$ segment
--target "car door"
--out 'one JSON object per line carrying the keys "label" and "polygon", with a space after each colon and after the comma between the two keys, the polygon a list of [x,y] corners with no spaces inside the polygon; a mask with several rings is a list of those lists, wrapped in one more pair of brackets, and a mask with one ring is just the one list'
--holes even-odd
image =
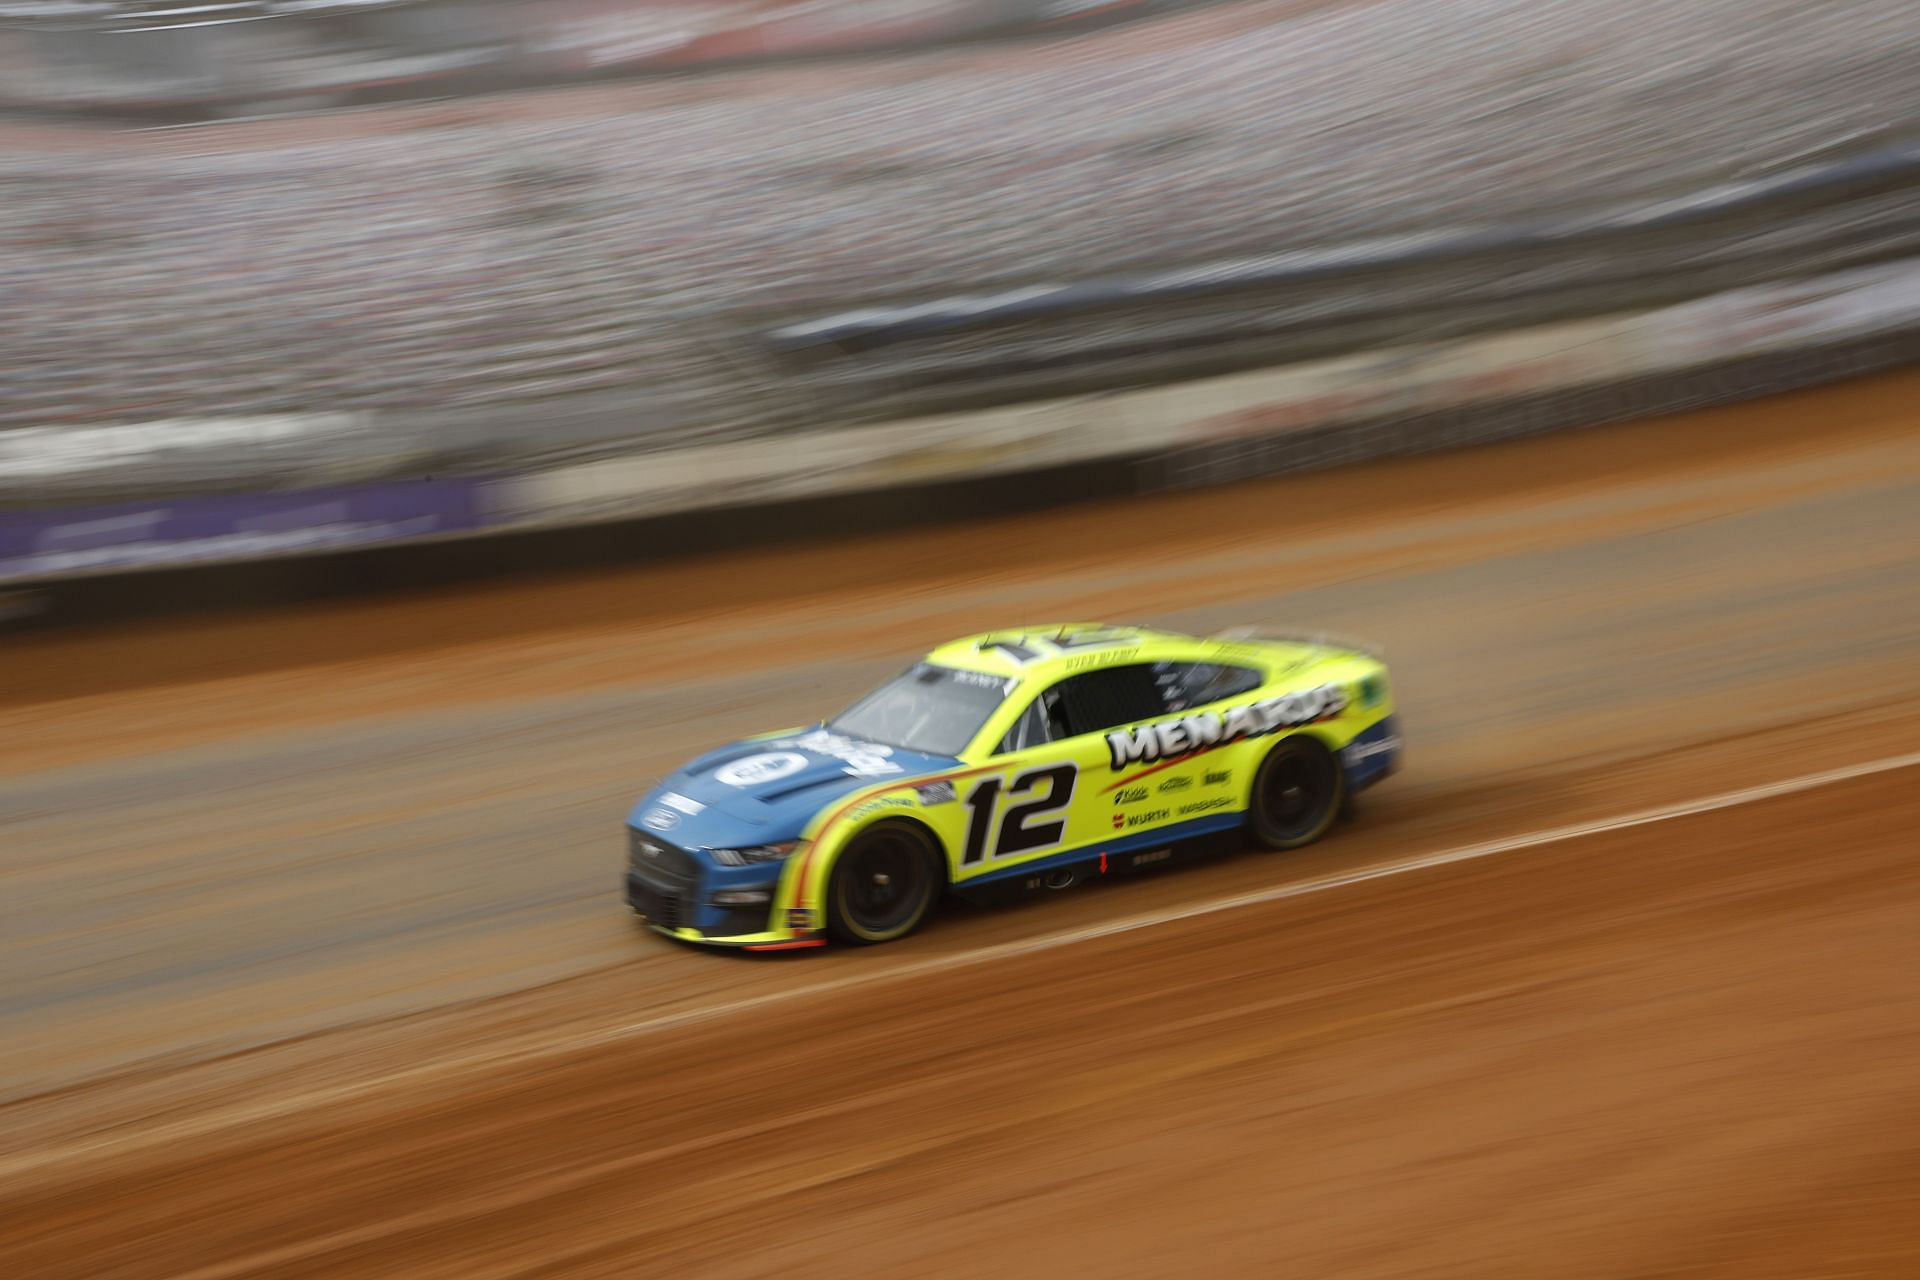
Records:
{"label": "car door", "polygon": [[[1246,766],[1247,750],[1231,744],[1209,744],[1203,741],[1204,730],[1196,733],[1190,720],[1185,735],[1192,745],[1186,753],[1162,760],[1149,767],[1129,766],[1122,789],[1137,797],[1144,786],[1154,808],[1167,810],[1163,820],[1170,825],[1217,817],[1242,810],[1250,779],[1238,776]],[[1191,717],[1211,711],[1216,715],[1233,702],[1248,697],[1264,683],[1264,673],[1252,667],[1203,661],[1183,661],[1158,664],[1155,671],[1172,717]]]}
{"label": "car door", "polygon": [[965,780],[958,795],[967,816],[966,832],[955,870],[956,882],[990,877],[1009,868],[1111,840],[1117,832],[1154,825],[1153,806],[1136,806],[1119,795],[1107,731],[1167,714],[1166,694],[1153,664],[1131,664],[1069,675],[1035,696],[1000,743],[991,767]]}

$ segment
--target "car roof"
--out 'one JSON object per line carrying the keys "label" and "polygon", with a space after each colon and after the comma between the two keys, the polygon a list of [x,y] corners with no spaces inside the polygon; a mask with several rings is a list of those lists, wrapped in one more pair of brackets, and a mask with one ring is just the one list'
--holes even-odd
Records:
{"label": "car roof", "polygon": [[1136,661],[1176,657],[1197,640],[1185,634],[1138,626],[1097,623],[1066,623],[1016,627],[968,636],[942,645],[925,656],[928,663],[1029,681],[1039,679],[1050,681],[1066,671],[1092,670]]}

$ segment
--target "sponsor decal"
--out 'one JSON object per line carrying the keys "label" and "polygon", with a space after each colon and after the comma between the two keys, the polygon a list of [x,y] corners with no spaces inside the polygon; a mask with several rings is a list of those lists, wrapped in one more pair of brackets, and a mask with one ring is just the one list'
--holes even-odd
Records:
{"label": "sponsor decal", "polygon": [[0,513],[0,579],[276,556],[463,531],[477,527],[474,482],[454,479],[243,496],[217,496],[109,506]]}
{"label": "sponsor decal", "polygon": [[1136,764],[1150,764],[1210,747],[1330,719],[1339,714],[1349,704],[1345,690],[1335,683],[1228,708],[1225,712],[1202,712],[1108,733],[1112,769],[1117,771]]}
{"label": "sponsor decal", "polygon": [[1126,827],[1131,828],[1156,824],[1170,817],[1170,810],[1162,808],[1126,815]]}
{"label": "sponsor decal", "polygon": [[1231,780],[1232,775],[1230,770],[1222,770],[1218,771],[1210,771],[1205,774],[1203,782],[1204,786],[1219,786],[1228,784]]}
{"label": "sponsor decal", "polygon": [[653,808],[643,815],[642,824],[652,830],[663,832],[673,829],[679,824],[679,815],[667,808]]}
{"label": "sponsor decal", "polygon": [[1188,789],[1192,784],[1192,779],[1186,776],[1176,776],[1167,778],[1159,784],[1158,790],[1163,793],[1174,792]]}
{"label": "sponsor decal", "polygon": [[1397,753],[1401,748],[1401,740],[1397,735],[1387,737],[1371,743],[1352,743],[1342,750],[1342,754],[1347,764],[1351,766],[1381,755]]}
{"label": "sponsor decal", "polygon": [[1117,812],[1112,815],[1112,825],[1115,830],[1123,829],[1126,824],[1126,820],[1125,815]]}
{"label": "sponsor decal", "polygon": [[702,813],[706,807],[703,803],[673,792],[665,792],[658,798],[661,804],[682,814],[689,816],[697,816]]}
{"label": "sponsor decal", "polygon": [[1178,811],[1181,816],[1185,816],[1226,809],[1231,807],[1232,801],[1227,797],[1221,796],[1197,801],[1180,806]]}
{"label": "sponsor decal", "polygon": [[799,737],[778,742],[773,745],[798,748],[842,760],[846,765],[845,773],[855,777],[891,775],[902,772],[902,766],[891,759],[892,747],[843,737],[824,729],[817,729]]}
{"label": "sponsor decal", "polygon": [[1365,708],[1375,707],[1383,701],[1385,689],[1383,679],[1377,675],[1370,675],[1363,678],[1358,684],[1358,692],[1361,705]]}
{"label": "sponsor decal", "polygon": [[1134,868],[1169,861],[1174,853],[1170,847],[1155,850],[1145,851],[1130,856],[1130,865]]}
{"label": "sponsor decal", "polygon": [[915,787],[915,793],[919,803],[923,806],[929,807],[954,801],[956,797],[955,785],[950,781],[942,781]]}
{"label": "sponsor decal", "polygon": [[795,752],[783,751],[754,755],[736,761],[715,772],[714,779],[724,785],[742,788],[753,787],[790,776],[803,770],[807,763],[806,757]]}
{"label": "sponsor decal", "polygon": [[1014,682],[1005,677],[955,668],[939,668],[949,673],[949,678],[958,683],[971,685],[977,687],[998,690],[1003,690]]}
{"label": "sponsor decal", "polygon": [[911,802],[900,796],[890,796],[871,799],[855,807],[848,815],[849,820],[857,820],[883,810],[912,807]]}
{"label": "sponsor decal", "polygon": [[1114,803],[1117,805],[1137,803],[1146,799],[1150,791],[1145,785],[1122,787],[1114,794]]}

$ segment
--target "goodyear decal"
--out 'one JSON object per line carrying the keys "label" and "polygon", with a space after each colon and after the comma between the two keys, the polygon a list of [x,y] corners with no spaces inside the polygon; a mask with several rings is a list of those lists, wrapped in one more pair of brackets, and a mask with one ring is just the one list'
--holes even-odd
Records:
{"label": "goodyear decal", "polygon": [[903,796],[896,796],[879,797],[865,801],[852,808],[845,816],[850,820],[857,820],[868,817],[883,810],[913,808],[913,801]]}

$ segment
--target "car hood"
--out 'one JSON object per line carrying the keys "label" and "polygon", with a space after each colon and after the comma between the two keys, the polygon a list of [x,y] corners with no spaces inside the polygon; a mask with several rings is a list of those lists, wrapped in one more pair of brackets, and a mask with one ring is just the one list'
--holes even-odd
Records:
{"label": "car hood", "polygon": [[943,771],[959,764],[956,759],[913,752],[845,736],[818,726],[789,735],[742,741],[701,756],[668,777],[631,809],[628,824],[657,833],[662,839],[684,847],[732,847],[795,840],[820,808],[861,787]]}

